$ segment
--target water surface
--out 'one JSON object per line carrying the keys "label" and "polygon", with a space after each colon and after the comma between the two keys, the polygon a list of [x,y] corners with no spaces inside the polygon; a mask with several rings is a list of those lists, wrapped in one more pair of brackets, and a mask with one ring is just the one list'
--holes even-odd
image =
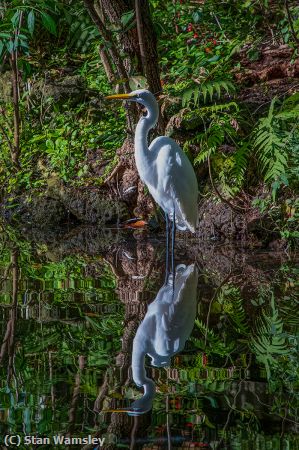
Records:
{"label": "water surface", "polygon": [[[165,259],[163,239],[142,234],[120,233],[87,228],[64,234],[60,239],[48,233],[32,236],[9,229],[1,234],[0,313],[1,342],[0,355],[0,436],[11,434],[49,436],[57,435],[105,437],[105,448],[156,449],[215,448],[224,449],[299,449],[298,428],[298,298],[296,294],[298,257],[290,252],[278,253],[191,242],[184,238],[177,240],[176,265],[195,266],[198,276],[196,291],[188,304],[188,292],[175,313],[170,295],[165,299]],[[152,381],[155,392],[148,411],[132,416],[127,413],[144,391],[136,385],[131,366],[133,347],[138,348],[136,335],[149,316],[149,305],[158,305],[155,311],[155,324],[159,323],[159,298],[168,302],[167,317],[172,317],[170,331],[177,327],[177,334],[161,331],[169,328],[164,318],[156,331],[171,354],[164,367],[153,367],[149,356],[144,359],[146,377]],[[152,339],[153,321],[142,331],[144,339]],[[98,448],[94,445],[83,445],[69,448]],[[55,448],[46,444],[37,448]],[[149,347],[143,346],[144,355]]]}

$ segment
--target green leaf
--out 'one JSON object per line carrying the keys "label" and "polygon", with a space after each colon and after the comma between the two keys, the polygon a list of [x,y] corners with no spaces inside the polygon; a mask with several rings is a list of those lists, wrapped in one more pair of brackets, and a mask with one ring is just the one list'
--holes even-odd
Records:
{"label": "green leaf", "polygon": [[199,86],[197,87],[195,87],[194,92],[194,101],[195,105],[197,103],[200,92],[200,90]]}
{"label": "green leaf", "polygon": [[28,15],[27,20],[28,31],[29,31],[31,35],[33,35],[35,22],[35,17],[34,12],[35,11],[31,10]]}
{"label": "green leaf", "polygon": [[193,93],[193,89],[188,89],[183,93],[182,100],[182,105],[185,106],[189,103],[192,97]]}
{"label": "green leaf", "polygon": [[135,14],[134,10],[131,10],[131,11],[124,13],[121,17],[121,23],[124,29],[129,23],[130,23],[133,18]]}
{"label": "green leaf", "polygon": [[13,52],[14,48],[14,43],[11,41],[7,41],[5,44],[7,49],[10,54]]}
{"label": "green leaf", "polygon": [[195,23],[199,23],[201,19],[202,13],[201,11],[197,11],[192,14],[193,22]]}
{"label": "green leaf", "polygon": [[28,42],[23,40],[19,40],[18,42],[19,44],[18,46],[22,48],[22,50],[26,55],[29,54],[29,49]]}
{"label": "green leaf", "polygon": [[220,99],[221,93],[221,88],[219,83],[215,83],[214,86],[215,89],[217,93],[219,99]]}
{"label": "green leaf", "polygon": [[202,91],[204,102],[205,104],[206,102],[206,98],[208,91],[207,87],[204,85],[202,85]]}
{"label": "green leaf", "polygon": [[17,28],[19,26],[20,20],[20,15],[21,11],[19,10],[17,10],[11,19],[11,21],[13,25],[14,28]]}
{"label": "green leaf", "polygon": [[208,84],[207,86],[207,90],[208,90],[210,97],[211,102],[213,97],[214,88],[212,84]]}
{"label": "green leaf", "polygon": [[13,36],[9,33],[1,32],[0,35],[0,37],[8,39],[11,39],[12,37]]}
{"label": "green leaf", "polygon": [[215,55],[209,59],[208,60],[209,63],[216,62],[220,59],[220,56],[219,55]]}
{"label": "green leaf", "polygon": [[55,148],[54,142],[50,139],[47,139],[46,141],[46,145],[47,149],[52,150],[56,149]]}
{"label": "green leaf", "polygon": [[2,40],[0,40],[0,57],[2,53],[2,52],[4,48],[4,44]]}
{"label": "green leaf", "polygon": [[56,35],[56,24],[54,20],[51,16],[44,12],[41,12],[42,23],[43,25],[51,34]]}

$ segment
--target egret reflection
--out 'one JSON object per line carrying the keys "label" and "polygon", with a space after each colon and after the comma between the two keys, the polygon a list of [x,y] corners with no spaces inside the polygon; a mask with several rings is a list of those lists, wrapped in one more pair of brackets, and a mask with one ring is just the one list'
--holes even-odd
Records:
{"label": "egret reflection", "polygon": [[137,386],[143,388],[144,392],[141,398],[133,402],[128,411],[129,415],[137,416],[146,413],[151,409],[156,390],[154,381],[146,376],[145,363],[145,356],[148,355],[151,359],[151,365],[158,367],[166,367],[170,365],[171,357],[177,353],[183,350],[186,341],[189,337],[192,331],[196,315],[198,272],[194,263],[188,266],[181,264],[176,267],[175,276],[170,274],[167,281],[159,291],[154,301],[149,305],[148,310],[136,333],[133,343],[132,362],[132,369],[133,379]]}

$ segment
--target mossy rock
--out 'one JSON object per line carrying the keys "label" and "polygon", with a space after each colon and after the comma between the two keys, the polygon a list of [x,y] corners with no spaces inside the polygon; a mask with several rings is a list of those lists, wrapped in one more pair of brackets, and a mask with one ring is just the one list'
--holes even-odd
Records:
{"label": "mossy rock", "polygon": [[38,99],[43,98],[46,100],[51,98],[53,102],[62,104],[69,100],[73,104],[77,104],[81,102],[84,98],[86,89],[86,84],[84,78],[79,75],[68,75],[64,77],[57,80],[39,80],[33,84],[31,93],[32,97]]}
{"label": "mossy rock", "polygon": [[73,189],[65,189],[62,193],[61,200],[69,212],[80,222],[85,223],[106,225],[104,224],[118,223],[128,218],[128,211],[125,203],[121,200],[109,198],[105,192],[101,192],[97,189],[87,189],[83,190]]}
{"label": "mossy rock", "polygon": [[61,224],[68,219],[68,213],[61,201],[43,195],[41,196],[21,195],[9,203],[7,201],[4,205],[2,212],[4,216],[9,222],[22,224],[26,226],[41,228],[56,226]]}

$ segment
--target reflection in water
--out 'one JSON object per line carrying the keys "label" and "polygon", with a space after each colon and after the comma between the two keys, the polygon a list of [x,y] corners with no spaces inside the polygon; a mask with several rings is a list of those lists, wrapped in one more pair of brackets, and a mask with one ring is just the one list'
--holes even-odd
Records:
{"label": "reflection in water", "polygon": [[[0,435],[25,433],[46,436],[57,434],[77,436],[108,436],[104,448],[164,449],[171,444],[173,449],[192,448],[242,449],[275,450],[298,449],[298,337],[299,319],[294,312],[298,306],[295,287],[298,277],[298,255],[265,251],[252,251],[202,243],[198,246],[178,241],[175,255],[182,261],[195,261],[200,273],[200,301],[197,307],[194,294],[197,277],[195,266],[178,266],[174,287],[171,279],[162,288],[146,314],[147,306],[155,297],[163,282],[164,241],[141,238],[104,239],[100,231],[88,229],[78,235],[69,234],[63,238],[32,243],[0,235]],[[131,369],[133,341],[134,345],[134,379],[142,388],[143,397],[131,405]],[[197,318],[187,349],[182,349],[193,324],[195,307]],[[146,353],[160,369],[147,367],[147,379],[145,371]],[[176,352],[167,371],[163,368]],[[151,414],[142,414],[153,405]],[[117,413],[129,409],[131,415]],[[98,414],[93,411],[96,400]]]}
{"label": "reflection in water", "polygon": [[132,364],[133,379],[137,386],[143,387],[144,391],[144,395],[133,403],[130,408],[129,415],[138,415],[146,413],[151,409],[153,400],[155,393],[155,385],[153,381],[146,376],[145,365],[145,354],[151,356],[151,364],[156,367],[166,367],[170,365],[170,360],[173,355],[183,350],[186,341],[190,335],[193,327],[196,313],[196,306],[198,274],[195,264],[187,266],[182,264],[177,266],[175,276],[173,281],[173,275],[169,276],[167,281],[159,291],[155,299],[149,306],[146,314],[136,333],[133,343]]}
{"label": "reflection in water", "polygon": [[[6,266],[8,267],[7,273],[10,269],[12,273],[12,294],[10,311],[9,315],[9,319],[6,326],[6,331],[2,343],[0,350],[0,366],[3,365],[4,359],[7,355],[8,359],[7,368],[7,382],[9,383],[13,375],[14,368],[15,350],[15,332],[17,317],[18,288],[19,272],[19,252],[18,247],[14,246],[11,252],[10,265]],[[8,275],[6,274],[1,281],[2,282],[5,278]]]}

